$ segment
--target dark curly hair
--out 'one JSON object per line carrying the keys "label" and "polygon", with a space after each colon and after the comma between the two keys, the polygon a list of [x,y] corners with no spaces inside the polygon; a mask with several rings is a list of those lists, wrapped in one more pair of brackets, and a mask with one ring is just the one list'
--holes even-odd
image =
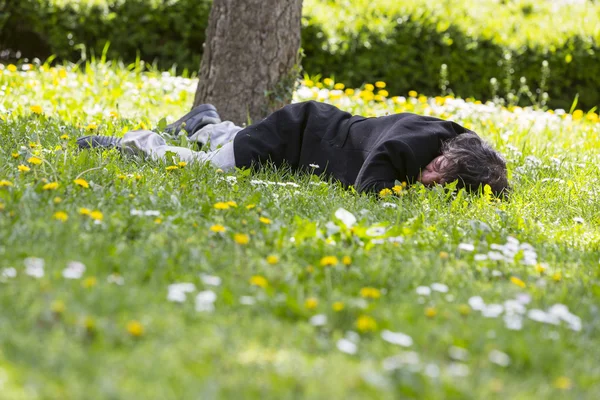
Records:
{"label": "dark curly hair", "polygon": [[464,188],[469,191],[476,191],[488,184],[495,195],[503,197],[507,195],[510,189],[508,182],[506,163],[502,156],[486,142],[474,133],[464,133],[443,143],[441,152],[448,161],[447,167],[441,172],[445,182],[451,182],[458,180],[458,188]]}

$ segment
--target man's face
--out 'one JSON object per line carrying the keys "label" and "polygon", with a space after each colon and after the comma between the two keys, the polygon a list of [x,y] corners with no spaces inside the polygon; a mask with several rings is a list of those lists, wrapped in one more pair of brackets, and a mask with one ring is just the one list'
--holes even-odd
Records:
{"label": "man's face", "polygon": [[418,180],[420,182],[426,186],[431,186],[435,184],[441,184],[445,183],[443,178],[442,171],[447,167],[448,161],[443,154],[437,157],[433,160],[422,170]]}

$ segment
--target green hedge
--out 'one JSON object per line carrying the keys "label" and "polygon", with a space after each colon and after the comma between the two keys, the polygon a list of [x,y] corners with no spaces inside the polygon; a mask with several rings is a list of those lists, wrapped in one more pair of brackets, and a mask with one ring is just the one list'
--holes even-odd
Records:
{"label": "green hedge", "polygon": [[212,0],[4,0],[0,0],[0,47],[21,50],[23,56],[44,58],[55,54],[58,59],[77,60],[82,56],[82,43],[85,47],[85,54],[100,57],[108,40],[110,44],[106,55],[108,59],[122,59],[129,62],[136,60],[138,56],[143,60],[150,62],[156,61],[159,68],[168,69],[175,64],[182,68],[198,70]]}
{"label": "green hedge", "polygon": [[[552,10],[556,2],[541,1],[501,0],[496,3],[477,0],[411,1],[385,0],[304,0],[303,45],[306,55],[303,66],[308,73],[334,77],[352,87],[379,80],[387,82],[390,94],[402,94],[414,89],[428,95],[436,95],[447,89],[460,96],[489,99],[497,95],[525,105],[534,100],[541,103],[543,91],[549,94],[551,107],[569,109],[574,98],[579,95],[579,108],[590,108],[600,104],[600,65],[598,61],[600,33],[600,5],[576,6]],[[76,44],[85,43],[87,53],[101,54],[106,42],[111,41],[107,57],[132,61],[139,57],[166,70],[176,63],[180,72],[184,67],[195,72],[199,65],[211,0],[0,0],[0,47],[20,49],[24,56],[44,58],[54,53],[60,59],[78,60],[82,52]],[[518,92],[524,85],[520,77],[525,77],[531,94]],[[439,78],[444,64],[448,76]],[[494,78],[498,81],[495,87],[489,82]]]}

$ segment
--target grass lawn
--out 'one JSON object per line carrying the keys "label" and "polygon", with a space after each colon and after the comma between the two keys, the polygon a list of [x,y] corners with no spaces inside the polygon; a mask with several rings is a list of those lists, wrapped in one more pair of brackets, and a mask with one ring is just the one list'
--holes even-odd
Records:
{"label": "grass lawn", "polygon": [[600,391],[600,267],[600,204],[599,175],[600,125],[597,114],[547,112],[482,104],[450,98],[388,97],[382,84],[349,90],[327,79],[320,82],[303,81],[296,93],[297,100],[314,99],[330,102],[350,111],[371,116],[406,111],[450,118],[480,133],[506,155],[514,191],[510,201],[499,202],[484,193],[476,195],[417,185],[383,197],[359,195],[317,177],[267,169],[255,175],[242,170],[226,175],[206,166],[151,163],[122,158],[116,151],[78,152],[74,139],[89,132],[120,135],[131,129],[157,127],[164,116],[170,122],[189,109],[197,81],[118,65],[97,63],[84,66],[0,66],[0,392],[3,399],[406,398],[446,398],[465,399],[598,398]]}

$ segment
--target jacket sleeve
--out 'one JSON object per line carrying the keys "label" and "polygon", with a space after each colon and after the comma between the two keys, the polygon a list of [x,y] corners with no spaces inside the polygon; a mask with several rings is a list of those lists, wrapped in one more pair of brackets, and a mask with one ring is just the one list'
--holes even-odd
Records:
{"label": "jacket sleeve", "polygon": [[356,179],[355,186],[359,192],[377,192],[384,188],[392,188],[396,180],[413,183],[417,180],[422,169],[440,154],[442,139],[440,134],[420,131],[386,140],[374,147],[365,161]]}
{"label": "jacket sleeve", "polygon": [[401,141],[387,141],[378,146],[369,154],[360,170],[355,183],[355,187],[358,192],[370,192],[377,193],[385,188],[392,188],[396,180],[406,181],[410,179],[407,175],[407,162],[414,160],[411,148]]}

